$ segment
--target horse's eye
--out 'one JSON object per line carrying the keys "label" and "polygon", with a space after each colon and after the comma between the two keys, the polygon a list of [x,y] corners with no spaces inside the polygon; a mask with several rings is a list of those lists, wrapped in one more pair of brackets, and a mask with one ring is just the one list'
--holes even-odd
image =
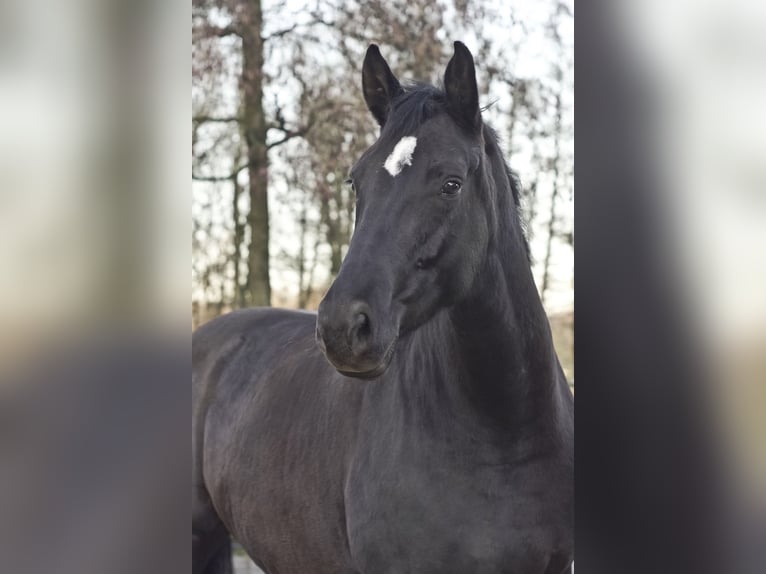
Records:
{"label": "horse's eye", "polygon": [[455,195],[460,192],[462,186],[460,181],[455,179],[451,179],[444,183],[441,189],[441,194],[450,196]]}

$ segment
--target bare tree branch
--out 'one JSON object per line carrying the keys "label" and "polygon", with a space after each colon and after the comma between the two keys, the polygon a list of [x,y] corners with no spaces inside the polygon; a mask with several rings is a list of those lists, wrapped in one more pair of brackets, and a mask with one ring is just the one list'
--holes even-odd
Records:
{"label": "bare tree branch", "polygon": [[210,123],[230,123],[239,122],[242,120],[237,117],[225,117],[203,116],[196,116],[192,118],[193,124]]}
{"label": "bare tree branch", "polygon": [[274,32],[268,35],[263,37],[264,42],[274,39],[282,37],[296,30],[296,28],[300,25],[296,23],[291,26],[287,28]]}
{"label": "bare tree branch", "polygon": [[306,134],[307,129],[301,129],[293,131],[288,131],[284,130],[284,135],[279,139],[266,145],[267,149],[271,149],[280,145],[296,137],[301,137]]}
{"label": "bare tree branch", "polygon": [[206,26],[204,30],[205,33],[204,36],[209,37],[214,37],[221,38],[229,36],[236,36],[241,37],[241,33],[237,27],[233,25],[223,26],[225,27]]}
{"label": "bare tree branch", "polygon": [[248,168],[248,164],[244,164],[236,169],[231,173],[227,175],[223,176],[205,176],[198,174],[192,173],[192,180],[202,182],[221,182],[230,181],[236,177],[240,172]]}

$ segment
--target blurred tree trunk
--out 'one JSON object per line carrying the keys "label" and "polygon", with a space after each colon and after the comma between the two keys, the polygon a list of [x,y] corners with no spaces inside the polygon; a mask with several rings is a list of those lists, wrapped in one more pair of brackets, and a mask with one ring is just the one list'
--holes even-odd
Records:
{"label": "blurred tree trunk", "polygon": [[557,215],[556,211],[560,190],[561,135],[562,115],[562,107],[561,94],[557,93],[555,99],[554,155],[551,162],[552,172],[552,190],[550,202],[550,210],[548,224],[546,249],[544,262],[542,286],[541,290],[543,303],[546,303],[546,295],[550,286],[550,268],[554,241],[557,235],[556,230]]}
{"label": "blurred tree trunk", "polygon": [[[542,285],[542,299],[544,304],[551,285],[551,266],[554,242],[563,240],[569,244],[571,232],[561,228],[557,209],[560,198],[567,185],[566,179],[568,159],[564,154],[562,147],[562,141],[566,138],[564,122],[564,106],[563,97],[566,90],[565,83],[565,69],[567,57],[560,31],[560,26],[563,20],[572,16],[569,6],[562,2],[556,2],[546,25],[546,34],[552,42],[556,55],[552,69],[552,83],[553,99],[552,103],[553,119],[553,128],[551,133],[553,140],[553,155],[550,162],[550,169],[552,173],[552,187]],[[570,198],[572,192],[570,187]]]}
{"label": "blurred tree trunk", "polygon": [[[298,308],[305,309],[310,305],[314,290],[314,277],[318,258],[317,254],[320,246],[321,236],[318,228],[310,222],[309,211],[312,205],[312,196],[307,192],[303,199],[300,218],[300,245],[297,263],[299,281]],[[312,246],[308,249],[308,243],[313,237]]]}
{"label": "blurred tree trunk", "polygon": [[233,170],[231,178],[233,189],[232,212],[232,218],[234,229],[232,252],[232,261],[234,276],[234,302],[236,307],[241,308],[245,307],[247,299],[241,276],[241,251],[244,240],[245,232],[245,227],[241,219],[239,201],[242,194],[242,188],[239,183],[238,178],[239,174],[237,168],[241,163],[242,159],[239,152],[241,148],[237,148],[237,152],[233,164]]}
{"label": "blurred tree trunk", "polygon": [[269,270],[269,230],[268,193],[268,149],[266,144],[267,126],[263,105],[263,69],[264,63],[262,29],[262,11],[261,0],[247,0],[241,4],[241,25],[239,29],[242,40],[242,87],[243,109],[241,130],[244,135],[248,165],[250,209],[248,219],[251,234],[249,247],[247,280],[245,289],[247,304],[255,306],[269,306],[271,301],[271,292]]}
{"label": "blurred tree trunk", "polygon": [[320,185],[320,212],[321,218],[326,228],[325,239],[330,248],[330,275],[333,279],[339,272],[343,257],[343,249],[350,241],[350,234],[345,227],[340,214],[337,209],[333,209],[331,204],[332,200],[331,192],[326,185]]}
{"label": "blurred tree trunk", "polygon": [[521,107],[526,103],[526,84],[523,80],[516,79],[507,81],[507,84],[510,89],[512,96],[512,101],[508,117],[508,136],[506,146],[506,155],[513,157],[515,150],[514,144]]}

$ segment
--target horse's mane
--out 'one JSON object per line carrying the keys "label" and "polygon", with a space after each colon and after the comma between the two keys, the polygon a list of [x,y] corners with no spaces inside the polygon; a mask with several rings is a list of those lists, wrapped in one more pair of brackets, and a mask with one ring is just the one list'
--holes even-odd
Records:
{"label": "horse's mane", "polygon": [[[406,135],[412,134],[426,121],[440,114],[447,113],[446,94],[443,89],[428,84],[417,82],[406,82],[402,85],[404,92],[393,100],[391,112],[381,132],[380,139],[384,141],[389,141],[392,145]],[[483,132],[486,153],[491,162],[501,162],[513,200],[516,209],[515,214],[523,233],[525,248],[529,257],[530,252],[528,242],[520,214],[521,206],[521,183],[517,174],[511,170],[505,159],[495,130],[483,122]]]}

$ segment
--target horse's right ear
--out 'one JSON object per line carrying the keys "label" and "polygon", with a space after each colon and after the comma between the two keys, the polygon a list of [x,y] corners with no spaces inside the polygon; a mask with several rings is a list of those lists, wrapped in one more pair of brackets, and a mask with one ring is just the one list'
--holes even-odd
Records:
{"label": "horse's right ear", "polygon": [[391,71],[388,65],[382,56],[377,45],[371,43],[366,53],[363,65],[362,76],[362,83],[365,100],[368,108],[381,127],[385,124],[392,100],[403,92],[401,85]]}
{"label": "horse's right ear", "polygon": [[481,113],[479,105],[478,90],[473,56],[465,45],[461,42],[454,42],[454,54],[449,62],[445,72],[444,83],[447,97],[448,109],[456,120],[471,130],[478,131],[481,125]]}

